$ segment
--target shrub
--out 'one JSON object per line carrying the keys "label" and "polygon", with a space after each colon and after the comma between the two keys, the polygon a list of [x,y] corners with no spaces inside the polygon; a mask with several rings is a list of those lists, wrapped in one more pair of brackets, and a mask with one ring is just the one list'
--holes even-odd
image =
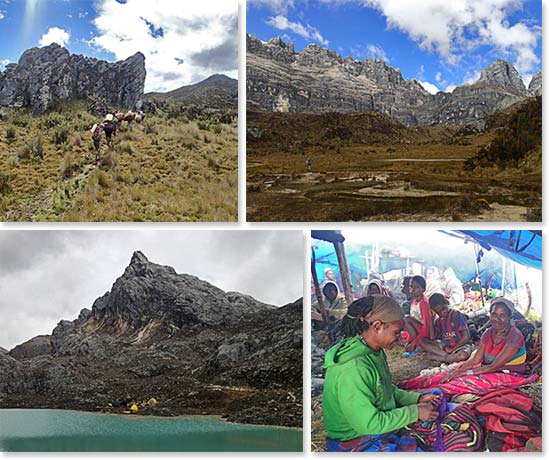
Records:
{"label": "shrub", "polygon": [[10,126],[6,130],[6,140],[8,144],[11,144],[15,139],[16,133],[14,128]]}
{"label": "shrub", "polygon": [[43,129],[49,129],[64,124],[65,120],[63,116],[56,112],[51,112],[42,116],[38,122],[38,126]]}
{"label": "shrub", "polygon": [[120,152],[129,154],[133,154],[134,152],[134,150],[130,142],[122,142],[119,144],[119,148]]}
{"label": "shrub", "polygon": [[82,138],[80,134],[78,133],[74,133],[72,140],[73,145],[77,147],[80,147],[82,144]]}
{"label": "shrub", "polygon": [[69,128],[65,126],[61,126],[54,131],[53,140],[54,144],[59,145],[63,144],[67,142],[70,134]]}
{"label": "shrub", "polygon": [[144,125],[144,133],[147,134],[158,134],[158,130],[156,126],[152,124],[148,123]]}
{"label": "shrub", "polygon": [[109,182],[107,175],[103,171],[99,170],[97,174],[97,184],[103,188],[109,188],[110,185]]}
{"label": "shrub", "polygon": [[28,143],[26,143],[26,144],[19,147],[16,154],[18,159],[21,160],[28,160],[31,156],[31,151],[30,147]]}
{"label": "shrub", "polygon": [[30,141],[30,147],[32,155],[41,159],[45,158],[44,157],[43,140],[41,134],[34,139],[34,141]]}
{"label": "shrub", "polygon": [[0,173],[0,194],[3,194],[9,192],[11,188],[10,187],[10,182],[11,178],[9,174],[1,172]]}
{"label": "shrub", "polygon": [[197,123],[198,128],[202,130],[209,130],[210,126],[209,122],[205,120],[199,120]]}
{"label": "shrub", "polygon": [[109,150],[106,155],[105,155],[101,161],[101,165],[105,170],[116,171],[118,170],[119,162],[118,155],[113,151]]}
{"label": "shrub", "polygon": [[62,161],[61,170],[62,176],[67,179],[71,177],[72,177],[76,167],[74,156],[72,153],[68,152],[69,153],[66,153]]}

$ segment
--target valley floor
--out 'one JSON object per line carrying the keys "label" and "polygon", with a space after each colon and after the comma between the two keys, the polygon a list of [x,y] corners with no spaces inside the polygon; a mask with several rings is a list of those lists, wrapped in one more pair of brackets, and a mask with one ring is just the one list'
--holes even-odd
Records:
{"label": "valley floor", "polygon": [[[526,173],[517,169],[501,170],[493,168],[468,172],[463,169],[464,162],[476,153],[479,146],[488,141],[485,136],[479,136],[469,145],[456,145],[441,143],[402,143],[381,145],[343,144],[334,148],[317,146],[304,148],[301,154],[273,149],[269,151],[262,146],[247,150],[247,221],[317,221],[326,222],[359,221],[533,221],[541,218],[541,172]],[[309,171],[306,167],[306,159],[313,161]]]}

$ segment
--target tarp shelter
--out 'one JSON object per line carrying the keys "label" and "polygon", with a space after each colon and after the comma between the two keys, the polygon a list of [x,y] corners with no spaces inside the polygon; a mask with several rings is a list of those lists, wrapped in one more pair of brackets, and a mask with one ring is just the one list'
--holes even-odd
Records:
{"label": "tarp shelter", "polygon": [[[399,268],[405,273],[407,264],[419,264],[423,266],[451,266],[460,280],[465,282],[474,278],[476,274],[473,245],[464,243],[477,243],[483,250],[483,256],[480,262],[480,271],[483,287],[499,289],[504,278],[506,291],[516,289],[528,281],[532,289],[534,309],[541,312],[541,280],[542,240],[540,231],[518,230],[481,230],[477,231],[462,230],[458,231],[443,231],[433,232],[433,238],[428,245],[414,241],[415,235],[404,233],[365,231],[355,232],[343,231],[342,236],[347,239],[344,243],[351,275],[351,280],[355,294],[361,288],[360,281],[369,278],[366,260],[373,252],[374,244],[378,243],[379,253],[389,255],[379,261],[379,275]],[[312,233],[316,257],[316,270],[320,280],[326,267],[332,268],[339,275],[338,261],[332,244],[328,243],[317,232]],[[503,257],[508,260],[507,276],[503,276]],[[450,244],[452,237],[456,237],[462,240],[461,247],[457,239],[454,244]],[[516,267],[511,270],[510,265]]]}
{"label": "tarp shelter", "polygon": [[[471,238],[477,242],[481,247],[487,250],[493,249],[505,257],[519,264],[542,270],[542,232],[529,230],[461,230],[453,233]],[[452,234],[452,232],[447,233]]]}

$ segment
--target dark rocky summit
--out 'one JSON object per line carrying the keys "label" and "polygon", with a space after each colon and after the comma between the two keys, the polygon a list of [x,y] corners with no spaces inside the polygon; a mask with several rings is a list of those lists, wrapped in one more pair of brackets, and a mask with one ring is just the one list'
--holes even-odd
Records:
{"label": "dark rocky summit", "polygon": [[68,50],[56,44],[40,48],[31,48],[23,53],[17,64],[8,64],[5,71],[0,73],[0,106],[9,107],[31,107],[34,115],[43,114],[54,101],[93,96],[101,99],[107,103],[133,109],[140,108],[143,100],[146,73],[145,66],[145,56],[140,52],[124,60],[112,63],[80,55],[71,55]]}
{"label": "dark rocky summit", "polygon": [[417,80],[405,80],[399,70],[389,66],[381,60],[368,58],[362,61],[342,57],[335,52],[316,45],[309,45],[300,52],[296,52],[292,44],[284,43],[279,37],[264,43],[252,35],[247,35],[247,101],[259,108],[267,111],[316,113],[339,112],[345,113],[377,111],[385,114],[408,126],[439,124],[462,124],[482,122],[488,115],[533,95],[541,93],[541,73],[535,77],[527,90],[516,69],[508,63],[499,59],[483,71],[478,81],[471,85],[458,86],[452,93],[439,92],[435,96],[426,91]]}
{"label": "dark rocky summit", "polygon": [[[228,420],[252,423],[294,426],[302,426],[302,300],[279,308],[256,301],[252,297],[233,292],[225,292],[191,275],[177,274],[173,268],[152,263],[140,252],[135,252],[123,275],[116,280],[111,290],[95,301],[91,309],[83,309],[76,320],[61,320],[50,335],[36,337],[16,347],[8,353],[0,353],[0,407],[65,408],[98,411],[118,410],[108,407],[108,403],[118,401],[142,403],[138,413],[160,415],[201,414],[223,414]],[[145,404],[152,396],[159,401],[154,407]]]}

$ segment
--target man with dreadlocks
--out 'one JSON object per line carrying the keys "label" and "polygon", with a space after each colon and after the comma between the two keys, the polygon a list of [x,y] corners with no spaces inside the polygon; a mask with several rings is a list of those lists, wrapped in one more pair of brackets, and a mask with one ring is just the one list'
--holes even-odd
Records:
{"label": "man with dreadlocks", "polygon": [[356,300],[349,307],[341,325],[341,333],[346,338],[327,351],[324,366],[326,370],[323,398],[324,423],[328,437],[327,442],[328,451],[417,451],[416,440],[408,433],[400,433],[399,430],[416,421],[434,421],[438,415],[437,405],[440,400],[440,395],[426,394],[402,390],[393,385],[384,349],[391,349],[397,342],[404,325],[403,312],[395,300],[387,296],[375,295]]}

